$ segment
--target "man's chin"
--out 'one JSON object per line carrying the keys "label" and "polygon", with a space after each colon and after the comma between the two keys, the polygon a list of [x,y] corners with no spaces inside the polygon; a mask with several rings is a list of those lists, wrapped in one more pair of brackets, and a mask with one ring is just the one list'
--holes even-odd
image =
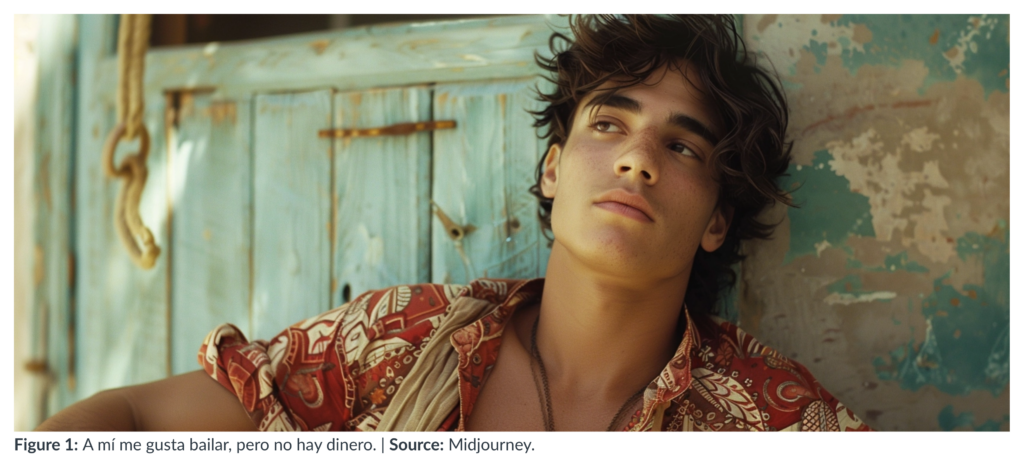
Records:
{"label": "man's chin", "polygon": [[660,277],[659,271],[665,267],[665,254],[647,250],[649,243],[628,240],[619,238],[603,238],[598,241],[589,241],[567,247],[578,264],[597,274],[614,277],[619,277],[631,281]]}

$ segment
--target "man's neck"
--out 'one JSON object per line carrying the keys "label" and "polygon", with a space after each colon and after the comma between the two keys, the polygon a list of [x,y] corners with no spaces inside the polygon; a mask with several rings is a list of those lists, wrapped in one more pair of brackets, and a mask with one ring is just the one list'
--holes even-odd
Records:
{"label": "man's neck", "polygon": [[541,303],[536,345],[547,367],[552,386],[575,392],[602,394],[611,399],[627,397],[653,380],[672,357],[678,345],[677,325],[680,318],[688,274],[668,280],[645,280],[641,278],[623,278],[597,273],[580,262],[567,250],[556,242],[549,259]]}

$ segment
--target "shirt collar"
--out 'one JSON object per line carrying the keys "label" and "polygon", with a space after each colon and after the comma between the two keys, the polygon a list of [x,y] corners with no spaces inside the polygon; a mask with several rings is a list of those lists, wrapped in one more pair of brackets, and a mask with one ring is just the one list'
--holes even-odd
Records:
{"label": "shirt collar", "polygon": [[[483,341],[500,338],[510,316],[525,304],[539,300],[543,290],[544,278],[525,280],[483,279],[473,281],[458,296],[488,301],[497,306],[491,311],[479,319],[457,331],[452,337],[452,342],[460,356],[460,362],[470,362],[470,354],[476,350]],[[692,352],[701,339],[688,310],[684,306],[683,317],[686,321],[686,327],[680,343],[671,359],[644,392],[644,400],[638,427],[643,428],[651,423],[657,410],[689,388],[692,378],[691,374]]]}

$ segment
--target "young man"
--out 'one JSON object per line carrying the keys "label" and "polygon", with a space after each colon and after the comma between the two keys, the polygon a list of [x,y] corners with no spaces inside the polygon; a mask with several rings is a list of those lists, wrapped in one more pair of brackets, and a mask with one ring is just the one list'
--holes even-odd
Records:
{"label": "young man", "polygon": [[145,385],[108,391],[68,408],[41,426],[46,429],[481,430],[865,430],[869,428],[818,384],[805,368],[758,342],[731,323],[712,317],[718,293],[736,280],[731,268],[740,258],[740,240],[768,237],[772,229],[755,218],[768,204],[788,201],[776,182],[789,164],[789,146],[784,140],[788,115],[784,96],[772,78],[746,52],[730,17],[577,17],[573,41],[555,34],[552,49],[561,41],[571,45],[539,64],[554,75],[555,92],[540,96],[549,105],[537,115],[537,126],[550,128],[550,149],[538,167],[538,181],[531,191],[540,199],[540,217],[554,235],[546,277],[529,281],[480,279],[466,286],[423,284],[369,292],[341,307],[292,326],[268,342],[249,342],[229,324],[210,332],[198,356],[205,370]]}

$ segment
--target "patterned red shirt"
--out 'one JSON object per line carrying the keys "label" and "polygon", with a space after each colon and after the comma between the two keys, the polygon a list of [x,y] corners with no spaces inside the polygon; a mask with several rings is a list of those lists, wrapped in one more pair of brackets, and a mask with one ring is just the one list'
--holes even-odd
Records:
{"label": "patterned red shirt", "polygon": [[[465,286],[427,284],[394,287],[365,293],[349,303],[289,327],[269,341],[248,342],[237,328],[227,323],[213,330],[205,339],[197,356],[205,371],[237,396],[260,430],[374,430],[391,399],[437,327],[448,315],[449,306],[459,306],[459,299],[465,297],[485,300],[495,305],[485,316],[455,332],[450,339],[459,357],[459,404],[437,430],[462,430],[495,361],[507,322],[516,309],[538,301],[543,288],[543,278],[529,281],[482,279]],[[674,357],[645,391],[643,406],[633,416],[627,428],[633,431],[747,430],[758,431],[865,431],[871,429],[823,388],[804,366],[765,346],[729,322],[715,318],[699,326],[687,315],[687,326]]]}

